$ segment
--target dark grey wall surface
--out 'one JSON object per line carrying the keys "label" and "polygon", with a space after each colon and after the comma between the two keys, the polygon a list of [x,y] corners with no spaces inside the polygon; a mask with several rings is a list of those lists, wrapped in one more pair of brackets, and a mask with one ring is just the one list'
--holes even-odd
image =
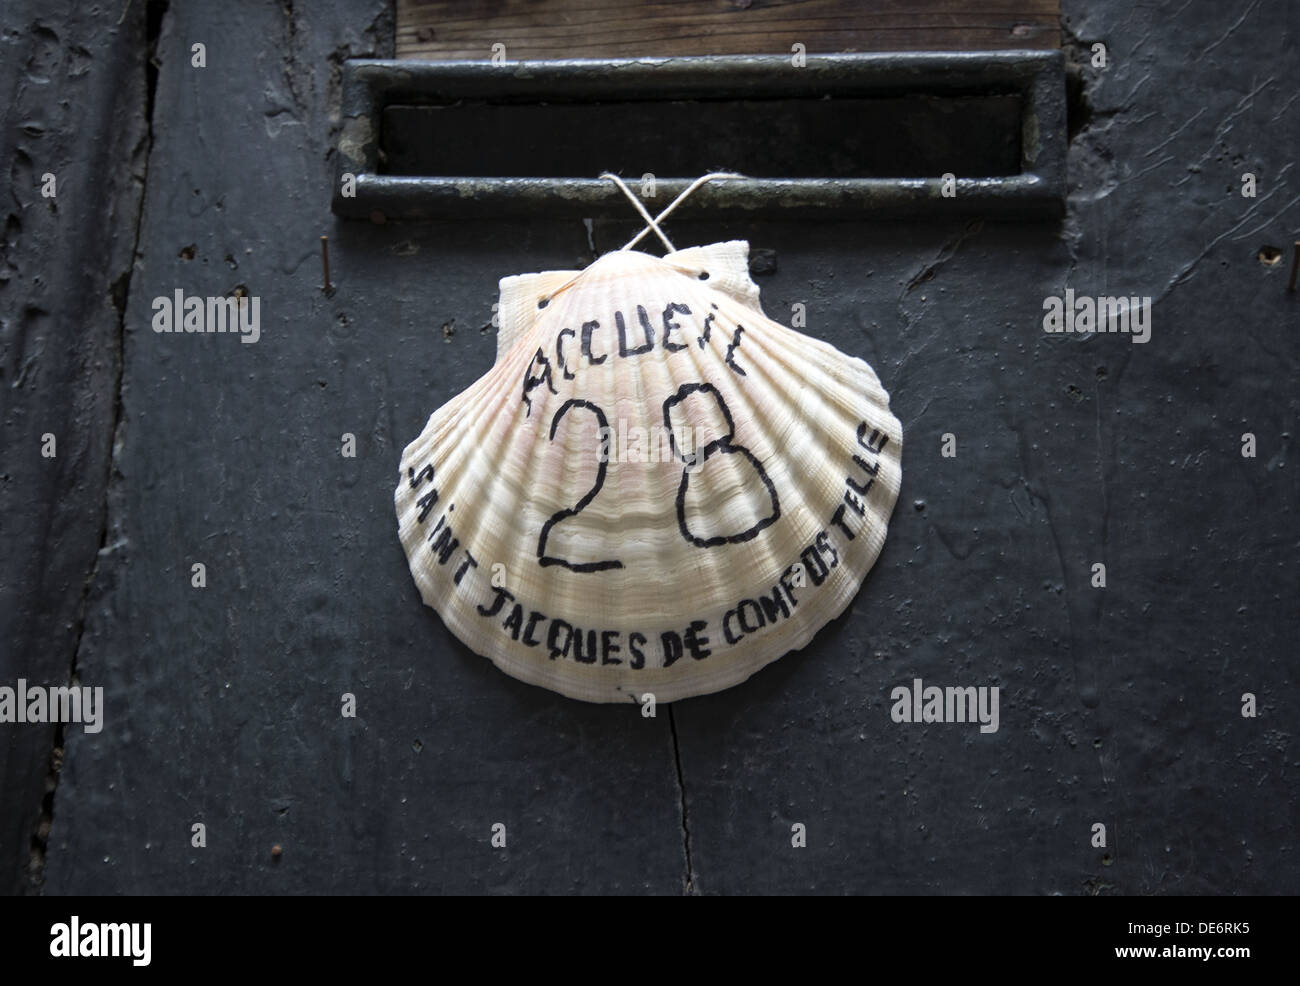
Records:
{"label": "dark grey wall surface", "polygon": [[[105,494],[121,373],[123,317],[139,223],[146,154],[146,19],[87,12],[74,3],[7,5],[0,17],[0,91],[9,97],[0,117],[0,158],[5,164],[0,239],[0,581],[0,685],[15,687],[18,677],[40,684],[66,684],[83,635],[88,590],[99,569],[97,552],[105,545]],[[53,725],[0,724],[0,889],[10,893],[40,876],[40,845],[48,831],[52,752],[63,740]],[[46,174],[54,175],[54,198],[41,196]],[[52,459],[41,456],[46,434],[53,437]]]}
{"label": "dark grey wall surface", "polygon": [[[0,858],[8,890],[64,893],[500,892],[1271,893],[1300,891],[1296,841],[1297,474],[1296,297],[1256,253],[1300,234],[1296,7],[1280,0],[1234,9],[1195,0],[1158,9],[1067,2],[1062,29],[1085,82],[1070,153],[1071,207],[1065,224],[669,223],[678,246],[734,237],[777,252],[778,271],[759,278],[767,313],[784,322],[796,301],[808,306],[808,331],[873,364],[905,432],[903,490],[882,556],[849,611],[813,641],[736,688],[641,716],[636,708],[587,706],[511,680],[462,646],[420,601],[398,542],[391,497],[400,452],[434,410],[490,367],[497,342],[488,323],[500,276],[589,262],[593,247],[581,222],[344,223],[329,214],[341,60],[392,53],[387,5],[138,5],[83,14],[28,1],[6,9],[0,71],[13,92],[0,137],[11,171],[0,277],[0,406],[3,422],[0,684],[78,681],[106,689],[103,732],[0,723]],[[1042,301],[1065,290],[1153,298],[1152,341],[1043,333]],[[999,685],[1001,730],[891,722],[889,691],[918,677],[937,685]],[[153,333],[154,296],[224,294],[241,285],[261,300],[261,340]],[[595,252],[619,247],[636,225],[596,222]],[[321,293],[318,239],[329,233],[335,294]],[[57,209],[38,195],[38,176],[59,174]],[[150,100],[143,67],[152,33],[158,74]],[[50,797],[42,789],[55,744],[63,766]],[[1092,41],[1108,45],[1107,68],[1086,65]],[[58,434],[58,459],[40,458],[41,433]],[[340,716],[341,693],[356,693],[358,718]],[[1258,718],[1241,716],[1242,693],[1258,695]],[[1107,588],[1090,586],[1092,563],[1107,565]],[[340,456],[341,434],[356,434],[357,457]],[[1239,194],[1244,171],[1258,177],[1256,198]],[[193,43],[206,44],[207,68],[190,66]],[[192,564],[206,565],[207,588],[191,588]],[[807,825],[807,848],[791,847],[793,824]],[[489,845],[496,822],[507,826],[507,848]],[[1256,435],[1257,457],[1241,456],[1242,433]],[[1107,848],[1090,844],[1095,822],[1107,825]],[[957,457],[940,456],[943,434],[956,435]],[[190,845],[196,822],[207,826],[206,848]]]}

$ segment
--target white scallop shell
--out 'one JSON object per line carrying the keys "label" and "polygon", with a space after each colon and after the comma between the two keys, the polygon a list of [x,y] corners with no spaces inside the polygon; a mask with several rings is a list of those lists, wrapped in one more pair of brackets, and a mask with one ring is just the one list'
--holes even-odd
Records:
{"label": "white scallop shell", "polygon": [[901,480],[901,426],[875,373],[865,362],[766,318],[748,271],[748,243],[735,241],[675,251],[661,258],[630,250],[606,254],[581,273],[563,270],[502,279],[497,362],[481,379],[438,410],[403,454],[395,500],[401,538],[420,594],[462,641],[515,677],[588,702],[638,701],[649,692],[661,703],[727,688],[807,641],[849,604],[881,550]]}

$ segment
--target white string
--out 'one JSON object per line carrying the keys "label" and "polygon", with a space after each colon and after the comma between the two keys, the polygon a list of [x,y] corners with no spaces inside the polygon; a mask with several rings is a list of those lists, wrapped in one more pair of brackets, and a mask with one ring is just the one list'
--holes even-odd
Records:
{"label": "white string", "polygon": [[[634,246],[653,227],[667,243],[657,224],[662,221],[702,185],[719,178],[744,178],[745,176],[737,173],[723,172],[716,172],[706,174],[697,179],[690,185],[642,231],[620,250],[627,250]],[[642,213],[648,216],[642,207]],[[641,208],[637,201],[638,208]]]}
{"label": "white string", "polygon": [[[629,250],[652,230],[658,235],[670,253],[677,252],[674,246],[658,225],[684,201],[700,187],[711,181],[722,178],[746,178],[743,174],[727,172],[717,172],[705,174],[694,181],[656,217],[651,217],[637,196],[631,191],[620,177],[609,172],[604,172],[599,177],[613,181],[624,193],[648,223],[635,237],[616,252],[624,252]],[[586,271],[579,272],[541,301],[543,306],[577,281]]]}
{"label": "white string", "polygon": [[[646,221],[648,225],[638,236],[643,236],[648,229],[653,229],[670,252],[676,252],[674,246],[660,228],[656,218],[652,218],[640,200],[618,175],[608,172],[600,174],[600,178],[612,180],[623,192],[637,210]],[[629,245],[621,249],[627,250]]]}

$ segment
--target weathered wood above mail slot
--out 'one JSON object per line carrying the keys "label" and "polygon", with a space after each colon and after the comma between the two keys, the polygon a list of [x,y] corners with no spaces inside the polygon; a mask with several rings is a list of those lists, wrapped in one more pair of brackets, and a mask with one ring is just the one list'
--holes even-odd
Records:
{"label": "weathered wood above mail slot", "polygon": [[489,4],[467,4],[453,0],[397,0],[396,56],[400,59],[487,59],[498,44],[511,60],[790,53],[796,43],[809,53],[841,52],[1051,49],[1059,45],[1059,0],[1017,0],[991,5],[981,0],[892,0],[887,4],[869,4],[856,0],[663,0],[648,5],[615,0],[502,0]]}

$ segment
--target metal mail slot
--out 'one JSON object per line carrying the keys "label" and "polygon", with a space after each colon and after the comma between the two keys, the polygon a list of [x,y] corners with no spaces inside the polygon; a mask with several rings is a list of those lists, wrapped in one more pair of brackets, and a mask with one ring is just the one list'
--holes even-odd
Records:
{"label": "metal mail slot", "polygon": [[333,211],[346,218],[427,219],[471,215],[603,215],[627,209],[619,189],[595,176],[609,169],[634,182],[654,173],[658,194],[670,199],[703,171],[729,170],[747,175],[703,187],[679,210],[682,215],[750,214],[833,217],[952,215],[958,213],[1015,219],[1059,217],[1064,212],[1066,144],[1064,68],[1060,51],[809,55],[801,68],[784,55],[518,62],[353,60],[345,63]]}

